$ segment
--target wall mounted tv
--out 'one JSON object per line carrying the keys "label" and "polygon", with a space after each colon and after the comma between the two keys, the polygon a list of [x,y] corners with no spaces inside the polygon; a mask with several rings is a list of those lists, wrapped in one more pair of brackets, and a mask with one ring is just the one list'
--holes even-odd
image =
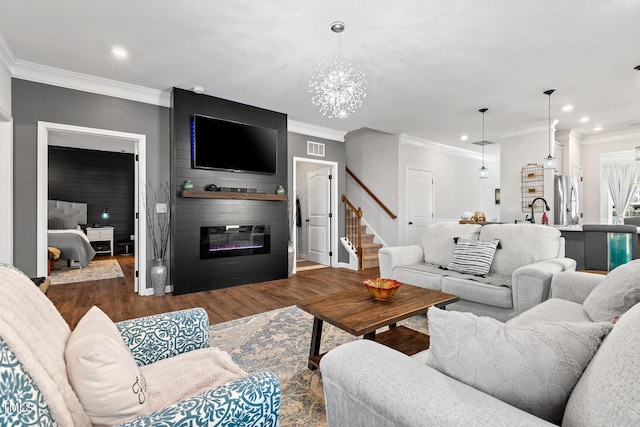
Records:
{"label": "wall mounted tv", "polygon": [[201,169],[227,170],[237,172],[250,172],[272,174],[276,174],[278,133],[276,129],[261,127],[199,115],[194,115],[192,123],[191,155],[192,161],[192,168]]}

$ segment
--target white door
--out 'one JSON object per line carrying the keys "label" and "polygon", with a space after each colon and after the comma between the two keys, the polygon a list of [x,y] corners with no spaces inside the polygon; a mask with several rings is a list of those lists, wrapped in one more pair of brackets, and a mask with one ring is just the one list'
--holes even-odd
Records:
{"label": "white door", "polygon": [[423,235],[428,224],[433,223],[433,172],[424,170],[407,168],[407,189],[406,193],[407,203],[407,214],[406,237],[407,245],[412,245],[421,244]]}
{"label": "white door", "polygon": [[308,243],[307,260],[326,265],[330,265],[330,223],[331,219],[330,206],[330,166],[307,172],[307,212],[308,232],[307,241]]}

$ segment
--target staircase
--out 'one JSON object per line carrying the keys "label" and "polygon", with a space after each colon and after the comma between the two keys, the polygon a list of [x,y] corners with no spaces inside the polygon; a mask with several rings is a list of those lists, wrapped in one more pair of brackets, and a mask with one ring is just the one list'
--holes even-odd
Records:
{"label": "staircase", "polygon": [[[379,266],[378,256],[378,252],[382,245],[374,242],[374,235],[366,232],[366,225],[360,225],[361,235],[362,263],[362,268],[365,269]],[[353,236],[356,234],[353,226],[347,226],[347,236]]]}
{"label": "staircase", "polygon": [[[378,252],[383,245],[374,242],[375,235],[367,233],[367,229],[366,225],[362,224],[363,212],[360,207],[355,207],[351,201],[350,202],[344,193],[341,197],[344,204],[345,214],[345,237],[340,238],[340,241],[350,254],[350,264],[355,266],[357,263],[357,269],[360,270],[368,268],[379,267]],[[398,218],[367,188],[347,167],[346,171],[351,176],[360,184],[389,215],[393,219]]]}

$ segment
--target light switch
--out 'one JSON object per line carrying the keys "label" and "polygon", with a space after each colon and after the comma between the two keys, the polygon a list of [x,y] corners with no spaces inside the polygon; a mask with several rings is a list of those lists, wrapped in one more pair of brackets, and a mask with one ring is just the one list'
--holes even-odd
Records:
{"label": "light switch", "polygon": [[156,213],[166,213],[167,211],[167,204],[165,203],[157,203],[156,206]]}

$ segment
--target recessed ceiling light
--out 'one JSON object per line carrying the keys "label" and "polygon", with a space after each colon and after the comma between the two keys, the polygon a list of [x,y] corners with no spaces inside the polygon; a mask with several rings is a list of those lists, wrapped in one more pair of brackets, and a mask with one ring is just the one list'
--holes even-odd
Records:
{"label": "recessed ceiling light", "polygon": [[468,139],[468,135],[461,135],[460,139],[463,141],[469,140]]}
{"label": "recessed ceiling light", "polygon": [[562,111],[567,112],[573,110],[574,106],[572,105],[566,105],[562,107]]}
{"label": "recessed ceiling light", "polygon": [[602,126],[597,126],[592,129],[595,131],[601,131],[603,129]]}
{"label": "recessed ceiling light", "polygon": [[590,118],[585,116],[583,117],[582,117],[578,120],[582,123],[585,123],[590,121]]}
{"label": "recessed ceiling light", "polygon": [[123,48],[118,46],[115,46],[111,48],[111,53],[115,58],[120,59],[124,59],[128,57],[128,52],[127,50]]}

